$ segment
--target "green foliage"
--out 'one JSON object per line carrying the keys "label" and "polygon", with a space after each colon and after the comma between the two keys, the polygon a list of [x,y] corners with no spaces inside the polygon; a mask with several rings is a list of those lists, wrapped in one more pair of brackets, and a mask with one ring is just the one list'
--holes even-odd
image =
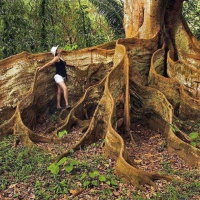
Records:
{"label": "green foliage", "polygon": [[191,139],[191,145],[195,147],[196,147],[198,142],[199,136],[198,132],[191,132],[189,135]]}
{"label": "green foliage", "polygon": [[3,40],[0,40],[0,59],[25,51],[32,53],[50,51],[50,48],[54,45],[60,45],[60,47],[66,50],[74,50],[96,45],[113,39],[112,32],[109,28],[104,18],[94,13],[94,8],[86,1],[75,0],[63,1],[52,1],[40,0],[36,1],[26,0],[20,0],[16,1],[10,0],[2,0],[0,3],[0,36]]}
{"label": "green foliage", "polygon": [[76,45],[66,45],[64,46],[64,50],[70,51],[75,50],[79,49],[77,48],[79,47],[75,44]]}
{"label": "green foliage", "polygon": [[70,160],[69,164],[68,162],[67,165],[65,167],[66,172],[71,173],[69,172],[73,172],[72,171],[75,167],[76,166],[77,166],[79,162],[75,160]]}
{"label": "green foliage", "polygon": [[112,28],[117,36],[124,36],[123,22],[123,18],[124,14],[123,13],[124,5],[123,1],[113,0],[100,0],[102,1],[96,0],[89,0],[97,9],[99,13],[99,14],[103,15],[108,23]]}
{"label": "green foliage", "polygon": [[64,131],[60,131],[58,134],[59,138],[62,138],[63,136],[68,134],[67,130],[62,130]]}
{"label": "green foliage", "polygon": [[14,177],[15,182],[25,182],[33,176],[40,177],[43,173],[46,167],[46,163],[50,162],[52,159],[42,151],[40,149],[34,148],[28,148],[24,147],[16,148],[12,148],[12,144],[13,136],[5,138],[3,141],[0,141],[0,177],[1,175],[0,183],[0,190],[4,190],[8,185],[10,185],[13,178]]}
{"label": "green foliage", "polygon": [[99,176],[99,172],[98,171],[94,171],[89,173],[89,177],[94,178],[97,176]]}
{"label": "green foliage", "polygon": [[187,0],[189,1],[184,1],[183,6],[183,15],[185,18],[188,24],[191,31],[196,37],[199,41],[200,39],[200,4],[199,0]]}
{"label": "green foliage", "polygon": [[106,183],[105,182],[109,185],[112,185],[114,187],[118,185],[114,180],[109,178],[109,175],[104,175],[100,174],[100,172],[96,170],[93,171],[88,173],[83,172],[80,176],[80,181],[82,181],[84,187],[89,188],[87,187],[99,186],[101,182],[102,182]]}
{"label": "green foliage", "polygon": [[[54,163],[50,165],[47,169],[48,170],[54,175],[58,175],[60,171],[62,171],[63,168],[69,174],[76,173],[77,170],[79,173],[79,174],[75,177],[81,182],[82,186],[86,188],[94,186],[99,186],[101,182],[104,182],[109,185],[113,187],[117,187],[118,185],[118,183],[114,180],[113,176],[101,174],[100,173],[98,170],[96,170],[85,172],[85,164],[78,161],[74,159],[68,158],[70,157],[64,157],[66,158],[62,158],[58,163]],[[87,168],[89,170],[87,165],[86,169]],[[80,172],[81,172],[83,173],[80,174]],[[62,166],[62,167],[59,166],[63,165]]]}
{"label": "green foliage", "polygon": [[189,134],[190,138],[194,141],[195,140],[199,137],[199,134],[197,132],[193,132]]}
{"label": "green foliage", "polygon": [[67,161],[67,157],[63,157],[62,160],[61,158],[57,164],[58,166],[62,165]]}
{"label": "green foliage", "polygon": [[64,167],[67,173],[73,172],[72,171],[77,164],[78,166],[78,161],[76,160],[64,157],[65,158],[63,158],[57,163],[52,163],[48,168],[47,166],[47,170],[52,171],[50,172],[54,175],[58,175],[58,174],[60,170],[60,166],[63,165],[64,165]]}
{"label": "green foliage", "polygon": [[104,175],[100,175],[99,177],[99,181],[104,182],[106,181],[106,177]]}
{"label": "green foliage", "polygon": [[[72,189],[77,191],[81,188],[86,191],[91,191],[90,195],[94,195],[100,199],[113,199],[113,191],[120,191],[120,195],[115,198],[120,200],[131,199],[144,199],[137,190],[132,190],[131,196],[127,196],[128,188],[117,178],[113,174],[113,169],[109,166],[108,161],[102,156],[88,154],[87,148],[81,158],[79,155],[73,154],[69,157],[62,158],[59,162],[51,164],[53,161],[51,157],[39,149],[37,148],[27,148],[19,145],[17,148],[12,148],[13,136],[2,139],[4,140],[0,141],[0,193],[3,194],[3,191],[7,191],[11,190],[10,186],[16,185],[17,187],[23,184],[27,187],[29,194],[33,194],[36,200],[42,199],[46,200],[51,199],[63,199],[63,195],[67,195],[70,199],[78,199],[79,197],[75,198],[70,198],[70,191]],[[154,195],[151,199],[195,199],[199,194],[199,175],[195,169],[188,170],[174,170],[167,160],[163,164],[164,168],[164,172],[168,172],[180,178],[167,185],[167,193],[155,192]],[[20,193],[16,192],[15,194],[10,193],[10,198],[14,199],[16,198],[21,199]],[[66,166],[71,166],[74,168],[68,172],[65,169]],[[97,148],[99,144],[93,144],[91,148]],[[24,190],[26,188],[19,188]]]}
{"label": "green foliage", "polygon": [[53,163],[46,169],[52,172],[51,173],[54,175],[57,175],[59,171],[59,166],[57,164]]}
{"label": "green foliage", "polygon": [[57,116],[54,114],[51,115],[51,120],[52,122],[57,120]]}
{"label": "green foliage", "polygon": [[166,161],[167,162],[163,162],[162,165],[163,168],[167,175],[168,174],[173,174],[173,172],[170,162]]}
{"label": "green foliage", "polygon": [[[96,45],[122,37],[124,37],[123,20],[123,7],[124,2],[121,0],[95,0],[83,1],[85,0],[53,1],[39,0],[35,1],[29,0],[19,0],[15,1],[11,0],[0,0],[0,59],[25,51],[33,53],[50,51],[50,48],[54,45],[60,45],[60,47],[66,50],[74,50]],[[193,34],[200,40],[200,2],[197,0],[190,0],[188,1],[184,1],[183,8],[183,15],[188,23]]]}
{"label": "green foliage", "polygon": [[[199,139],[200,141],[199,133],[197,132],[192,132],[189,134],[190,140],[191,138],[191,143],[190,144],[195,147],[197,147],[200,142]],[[174,133],[178,131],[178,128],[173,124],[171,124],[172,130]],[[198,124],[197,125],[198,127]]]}
{"label": "green foliage", "polygon": [[0,39],[1,37],[0,44],[1,48],[0,49],[0,54],[1,58],[4,57],[18,53],[26,49],[30,51],[30,42],[29,33],[30,25],[28,20],[27,9],[28,9],[23,0],[15,1],[9,0],[5,0],[7,1],[1,1],[0,12]]}
{"label": "green foliage", "polygon": [[170,124],[172,128],[172,130],[174,133],[178,131],[178,129],[174,124]]}

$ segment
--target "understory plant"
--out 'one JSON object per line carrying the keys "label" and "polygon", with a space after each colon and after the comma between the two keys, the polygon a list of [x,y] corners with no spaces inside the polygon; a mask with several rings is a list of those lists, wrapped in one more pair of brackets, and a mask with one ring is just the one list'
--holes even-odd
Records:
{"label": "understory plant", "polygon": [[189,134],[191,141],[191,145],[195,147],[197,147],[197,145],[200,141],[199,140],[199,133],[197,132],[192,132]]}

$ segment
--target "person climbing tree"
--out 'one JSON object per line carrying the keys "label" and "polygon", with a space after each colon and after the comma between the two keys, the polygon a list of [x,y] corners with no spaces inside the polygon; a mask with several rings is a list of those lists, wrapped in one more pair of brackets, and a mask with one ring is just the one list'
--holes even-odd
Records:
{"label": "person climbing tree", "polygon": [[65,83],[65,81],[67,78],[66,67],[66,63],[63,59],[61,54],[62,52],[62,51],[58,46],[54,46],[51,48],[51,52],[54,56],[54,58],[52,60],[41,67],[38,68],[38,71],[40,71],[47,67],[51,66],[51,65],[55,64],[56,68],[56,73],[54,77],[54,79],[57,84],[57,110],[62,110],[61,103],[60,104],[61,99],[61,95],[62,91],[63,90],[65,102],[66,104],[66,108],[70,108],[71,107],[68,102],[68,89]]}

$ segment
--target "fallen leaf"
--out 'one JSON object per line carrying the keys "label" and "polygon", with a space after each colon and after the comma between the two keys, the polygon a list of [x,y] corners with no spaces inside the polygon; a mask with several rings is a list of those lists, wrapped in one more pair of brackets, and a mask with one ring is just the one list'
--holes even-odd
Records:
{"label": "fallen leaf", "polygon": [[74,195],[79,191],[76,190],[70,190],[70,194]]}
{"label": "fallen leaf", "polygon": [[160,137],[160,134],[157,134],[151,137],[150,136],[150,140],[152,140]]}
{"label": "fallen leaf", "polygon": [[142,160],[141,159],[139,160],[134,159],[134,163],[137,164],[141,164]]}
{"label": "fallen leaf", "polygon": [[119,192],[115,191],[113,192],[114,196],[119,196],[121,194]]}
{"label": "fallen leaf", "polygon": [[150,158],[154,155],[150,154],[145,154],[145,156],[148,158]]}
{"label": "fallen leaf", "polygon": [[158,145],[162,146],[164,142],[163,141],[159,141],[161,142],[158,142]]}

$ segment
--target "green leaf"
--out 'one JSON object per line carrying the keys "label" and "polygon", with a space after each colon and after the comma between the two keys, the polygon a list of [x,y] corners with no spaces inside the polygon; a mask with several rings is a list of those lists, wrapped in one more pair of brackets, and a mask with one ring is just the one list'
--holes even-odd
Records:
{"label": "green leaf", "polygon": [[99,175],[99,172],[98,171],[94,171],[94,172],[89,173],[89,176],[92,178],[94,178]]}
{"label": "green leaf", "polygon": [[86,187],[90,184],[90,181],[84,181],[83,186]]}
{"label": "green leaf", "polygon": [[80,163],[76,160],[73,160],[69,163],[74,166],[75,166],[79,164]]}
{"label": "green leaf", "polygon": [[63,187],[67,187],[66,180],[62,180],[60,183],[61,186]]}
{"label": "green leaf", "polygon": [[66,134],[67,134],[69,133],[65,130],[61,131],[58,133],[59,138],[61,138]]}
{"label": "green leaf", "polygon": [[64,157],[56,164],[59,166],[65,163],[68,159],[65,157]]}
{"label": "green leaf", "polygon": [[82,180],[88,175],[86,173],[82,173],[80,179],[81,180]]}
{"label": "green leaf", "polygon": [[112,178],[111,183],[111,185],[116,186],[119,184],[114,180]]}
{"label": "green leaf", "polygon": [[111,184],[112,183],[108,180],[107,182],[106,180],[106,184],[110,186]]}
{"label": "green leaf", "polygon": [[71,149],[68,151],[72,154],[75,152],[73,151],[75,150]]}
{"label": "green leaf", "polygon": [[195,147],[196,147],[196,142],[191,142],[191,145]]}
{"label": "green leaf", "polygon": [[74,168],[73,165],[66,165],[65,168],[65,169],[69,174],[73,169]]}
{"label": "green leaf", "polygon": [[105,182],[106,181],[106,177],[104,175],[100,175],[99,178],[99,179],[101,182]]}
{"label": "green leaf", "polygon": [[198,132],[191,132],[189,135],[192,140],[196,140],[197,139],[199,135],[198,136]]}
{"label": "green leaf", "polygon": [[112,191],[108,188],[107,187],[104,191],[106,192],[104,193],[111,195],[112,193]]}
{"label": "green leaf", "polygon": [[98,186],[99,184],[97,180],[94,180],[91,182],[93,186]]}
{"label": "green leaf", "polygon": [[170,124],[172,128],[172,131],[175,132],[177,131],[176,126],[175,128],[174,124]]}
{"label": "green leaf", "polygon": [[59,166],[56,164],[54,163],[50,165],[47,169],[47,170],[51,171],[52,174],[57,175],[59,171]]}

